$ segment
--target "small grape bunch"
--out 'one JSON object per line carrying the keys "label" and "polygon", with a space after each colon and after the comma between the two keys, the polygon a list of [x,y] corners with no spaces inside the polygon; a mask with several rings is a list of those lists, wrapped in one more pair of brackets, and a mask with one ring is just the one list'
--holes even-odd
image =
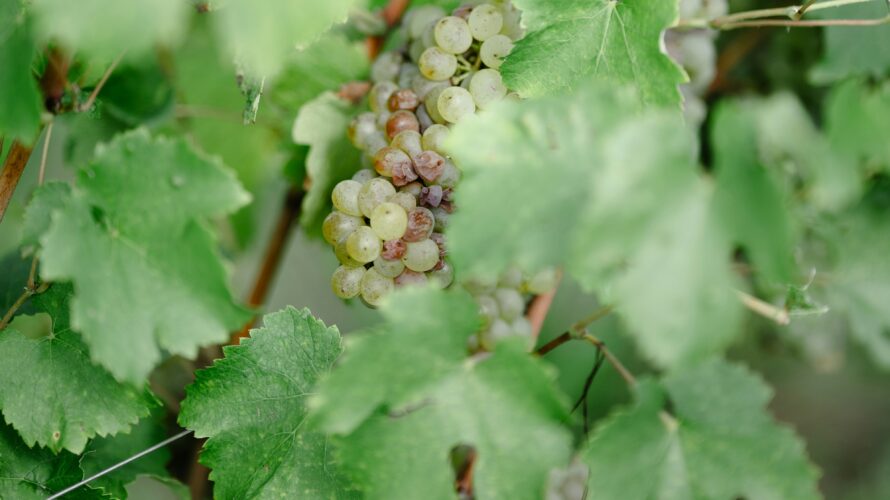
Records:
{"label": "small grape bunch", "polygon": [[449,15],[438,6],[424,6],[408,11],[403,21],[406,43],[401,49],[382,54],[372,66],[371,75],[374,84],[368,95],[369,110],[357,116],[346,131],[352,143],[362,151],[363,168],[352,177],[337,184],[331,194],[334,210],[324,221],[323,234],[341,264],[331,277],[334,294],[345,299],[357,297],[374,307],[395,287],[432,282],[444,288],[454,282],[454,270],[447,258],[446,231],[450,214],[455,210],[453,194],[462,174],[443,148],[450,126],[508,96],[498,68],[520,34],[519,13],[509,2],[497,1],[459,7]]}

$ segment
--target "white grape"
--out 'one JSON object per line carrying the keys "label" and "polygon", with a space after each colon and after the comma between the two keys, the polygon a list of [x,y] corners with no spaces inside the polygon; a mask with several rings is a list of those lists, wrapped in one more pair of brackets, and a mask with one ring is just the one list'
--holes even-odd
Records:
{"label": "white grape", "polygon": [[442,172],[436,180],[436,184],[437,184],[445,188],[454,188],[460,180],[461,176],[461,171],[451,160],[446,159],[444,167]]}
{"label": "white grape", "polygon": [[431,150],[443,155],[445,154],[442,146],[445,140],[450,134],[450,129],[446,126],[439,124],[434,124],[429,127],[423,132],[422,139],[422,150]]}
{"label": "white grape", "polygon": [[393,240],[401,238],[404,234],[407,227],[407,213],[404,208],[394,203],[388,202],[384,202],[377,206],[374,210],[370,218],[370,226],[381,240]]}
{"label": "white grape", "polygon": [[460,87],[449,87],[441,92],[437,101],[438,110],[440,115],[447,121],[453,123],[457,123],[466,117],[475,113],[476,106],[472,96],[468,91]]}
{"label": "white grape", "polygon": [[471,12],[467,21],[473,37],[477,40],[483,41],[499,33],[502,29],[504,20],[502,15],[496,7],[490,4],[483,4],[474,8]]}
{"label": "white grape", "polygon": [[385,202],[391,195],[395,194],[395,188],[389,181],[384,178],[379,177],[370,180],[363,185],[358,197],[359,208],[362,214],[367,217],[370,217],[376,207],[381,203]]}
{"label": "white grape", "polygon": [[520,316],[510,323],[510,327],[514,334],[514,335],[527,338],[531,338],[533,333],[533,329],[532,325],[528,319],[524,316]]}
{"label": "white grape", "polygon": [[394,82],[398,76],[402,60],[401,54],[395,51],[391,51],[379,55],[371,66],[371,78],[375,83],[385,81]]}
{"label": "white grape", "polygon": [[427,93],[424,104],[426,110],[432,120],[438,124],[442,124],[446,121],[439,112],[438,105],[438,99],[445,90],[451,87],[445,86],[443,87],[438,87],[431,90]]}
{"label": "white grape", "polygon": [[483,42],[480,48],[480,57],[483,63],[490,68],[497,69],[501,66],[503,58],[509,54],[513,47],[513,43],[511,39],[504,35],[496,35]]}
{"label": "white grape", "polygon": [[377,177],[377,175],[373,170],[369,169],[361,169],[352,176],[352,180],[356,181],[362,184],[372,179]]}
{"label": "white grape", "polygon": [[402,259],[407,268],[416,272],[425,272],[435,267],[439,260],[439,249],[437,244],[429,238],[421,241],[408,243],[406,252]]}
{"label": "white grape", "polygon": [[445,288],[451,285],[454,279],[454,269],[446,260],[441,267],[442,268],[432,270],[428,273],[431,280],[436,282],[440,288]]}
{"label": "white grape", "polygon": [[376,259],[380,254],[382,247],[382,242],[371,228],[367,226],[362,226],[349,235],[346,241],[346,248],[348,253],[351,258],[361,263],[367,263]]}
{"label": "white grape", "polygon": [[323,236],[326,241],[332,245],[343,237],[347,236],[360,227],[364,225],[363,219],[342,213],[338,211],[333,211],[327,216],[323,222],[322,229]]}
{"label": "white grape", "polygon": [[339,262],[344,266],[353,267],[359,267],[364,264],[352,258],[349,254],[347,248],[348,234],[346,237],[342,237],[334,246],[334,253]]}
{"label": "white grape", "polygon": [[511,337],[513,333],[509,323],[497,317],[491,324],[485,334],[487,342],[486,343],[490,345],[495,344],[501,340]]}
{"label": "white grape", "polygon": [[426,5],[412,9],[412,13],[410,18],[407,23],[408,32],[408,36],[413,39],[419,38],[427,27],[435,21],[445,16],[446,12],[440,7],[432,5]]}
{"label": "white grape", "polygon": [[523,275],[521,270],[515,266],[509,266],[501,275],[498,282],[498,286],[504,288],[512,288],[517,289],[521,288],[523,281]]}
{"label": "white grape", "polygon": [[503,82],[501,75],[498,71],[491,69],[482,69],[475,74],[469,84],[469,91],[472,96],[477,107],[481,109],[486,109],[492,104],[503,99],[507,93],[507,89]]}
{"label": "white grape", "polygon": [[442,206],[430,209],[430,210],[434,217],[435,221],[434,230],[437,232],[444,232],[448,226],[451,214],[444,209]]}
{"label": "white grape", "polygon": [[434,36],[436,44],[443,50],[452,54],[461,54],[469,49],[472,44],[473,37],[467,21],[458,17],[452,16],[447,16],[439,20],[435,25]]}
{"label": "white grape", "polygon": [[522,315],[525,307],[525,302],[522,296],[517,290],[510,288],[500,288],[495,291],[494,296],[498,303],[501,318],[509,322],[514,320]]}
{"label": "white grape", "polygon": [[394,283],[392,279],[383,276],[371,267],[364,275],[361,281],[361,296],[364,301],[373,306],[379,305],[384,297],[390,293],[394,287]]}
{"label": "white grape", "polygon": [[369,105],[372,111],[376,113],[381,113],[387,110],[388,101],[391,95],[398,90],[398,85],[391,81],[381,81],[374,85],[369,92]]}
{"label": "white grape", "polygon": [[454,75],[457,69],[457,60],[455,56],[445,51],[438,47],[428,47],[420,56],[418,63],[421,74],[428,79],[436,81],[441,81],[449,78]]}
{"label": "white grape", "polygon": [[537,295],[547,293],[551,291],[557,286],[559,279],[558,271],[554,268],[547,268],[533,275],[527,282],[525,287],[528,292]]}
{"label": "white grape", "polygon": [[420,133],[414,130],[403,130],[394,137],[390,145],[401,150],[411,157],[421,153],[424,149],[422,145],[422,137]]}
{"label": "white grape", "polygon": [[349,299],[357,296],[361,290],[361,282],[365,272],[364,267],[356,267],[340,266],[332,275],[331,285],[334,293],[339,297],[345,299]]}
{"label": "white grape", "polygon": [[400,88],[410,88],[413,82],[416,77],[422,77],[419,70],[415,64],[411,63],[402,63],[397,82]]}
{"label": "white grape", "polygon": [[347,134],[351,142],[357,147],[361,149],[366,149],[369,136],[378,130],[376,124],[376,116],[372,112],[367,112],[359,115],[353,119],[348,128]]}
{"label": "white grape", "polygon": [[334,188],[332,192],[332,202],[335,208],[345,214],[358,217],[363,216],[358,205],[358,196],[362,187],[362,183],[352,180],[345,180],[338,183]]}
{"label": "white grape", "polygon": [[480,317],[483,321],[483,325],[487,327],[493,323],[500,315],[497,301],[492,297],[488,295],[479,295],[474,298],[479,308],[479,313]]}
{"label": "white grape", "polygon": [[408,212],[416,208],[417,204],[417,198],[409,193],[403,192],[398,192],[393,195],[389,197],[387,201],[396,204],[400,206],[407,212]]}
{"label": "white grape", "polygon": [[391,260],[385,259],[381,256],[376,259],[372,268],[384,277],[393,279],[397,277],[404,271],[405,267],[404,263],[399,260]]}
{"label": "white grape", "polygon": [[447,82],[430,80],[425,77],[421,74],[414,77],[410,87],[421,100],[425,100],[429,92],[435,88],[446,88],[449,86]]}

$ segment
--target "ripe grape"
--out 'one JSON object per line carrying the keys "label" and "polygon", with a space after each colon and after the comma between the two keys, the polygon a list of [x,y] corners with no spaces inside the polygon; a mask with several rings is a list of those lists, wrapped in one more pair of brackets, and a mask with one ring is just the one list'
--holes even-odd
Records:
{"label": "ripe grape", "polygon": [[507,88],[503,83],[501,75],[498,71],[491,69],[482,69],[475,74],[469,84],[469,91],[477,107],[481,109],[486,109],[492,104],[503,99],[507,93]]}
{"label": "ripe grape", "polygon": [[525,307],[525,302],[522,296],[517,290],[509,288],[500,288],[495,291],[494,296],[498,303],[500,312],[500,317],[506,321],[512,321],[521,316]]}
{"label": "ripe grape", "polygon": [[420,71],[423,76],[430,80],[439,81],[445,80],[454,75],[457,69],[457,60],[455,56],[445,51],[438,47],[428,47],[421,55],[418,62]]}
{"label": "ripe grape", "polygon": [[363,264],[375,260],[380,254],[382,247],[382,242],[371,228],[367,226],[362,226],[349,235],[346,241],[346,248],[348,253],[351,258]]}
{"label": "ripe grape", "polygon": [[332,275],[331,285],[334,293],[339,297],[345,299],[349,299],[357,296],[360,292],[362,279],[366,270],[362,267],[339,266]]}
{"label": "ripe grape", "polygon": [[452,266],[448,262],[443,260],[429,273],[429,278],[436,281],[441,288],[445,288],[451,285],[454,279],[454,271]]}
{"label": "ripe grape", "polygon": [[382,176],[391,177],[394,175],[393,173],[396,168],[407,166],[408,169],[412,168],[411,158],[403,150],[388,146],[379,150],[374,156],[373,160],[375,171]]}
{"label": "ripe grape", "polygon": [[416,115],[410,111],[400,110],[391,114],[386,123],[386,135],[391,140],[399,133],[407,130],[414,131],[419,133],[420,125]]}
{"label": "ripe grape", "polygon": [[339,262],[343,265],[350,267],[359,267],[363,265],[363,263],[357,261],[350,256],[347,249],[347,245],[348,235],[340,239],[334,246],[334,252]]}
{"label": "ripe grape", "polygon": [[444,154],[442,146],[450,131],[446,126],[439,124],[434,124],[424,130],[422,137],[422,148],[425,150],[429,150],[434,151],[440,154]]}
{"label": "ripe grape", "polygon": [[480,48],[480,57],[483,63],[490,68],[497,69],[501,66],[503,58],[509,54],[513,47],[513,42],[508,36],[498,34],[492,37],[483,42]]}
{"label": "ripe grape", "polygon": [[398,148],[405,152],[409,157],[413,157],[423,151],[422,144],[422,137],[419,132],[412,130],[405,130],[396,135],[391,142],[391,147]]}
{"label": "ripe grape", "polygon": [[358,205],[358,196],[363,184],[353,180],[345,180],[338,183],[334,188],[332,192],[332,202],[335,208],[345,214],[358,217],[362,215]]}
{"label": "ripe grape", "polygon": [[387,200],[400,206],[407,212],[413,210],[417,205],[417,201],[416,197],[404,192],[397,192]]}
{"label": "ripe grape", "polygon": [[369,93],[369,105],[372,111],[376,113],[387,110],[388,101],[393,92],[398,91],[398,87],[393,81],[382,81],[375,84],[371,89]]}
{"label": "ripe grape", "polygon": [[386,259],[381,256],[376,259],[375,260],[372,268],[378,272],[378,273],[387,278],[396,278],[404,271],[405,265],[399,260],[394,260]]}
{"label": "ripe grape", "polygon": [[536,294],[542,294],[550,292],[557,286],[559,279],[558,271],[552,267],[538,272],[531,277],[527,282],[525,287],[529,293]]}
{"label": "ripe grape", "polygon": [[428,279],[427,275],[421,272],[416,272],[406,268],[394,281],[396,286],[401,287],[411,285],[423,285],[427,283]]}
{"label": "ripe grape", "polygon": [[404,208],[394,203],[388,202],[384,202],[377,206],[370,217],[370,226],[372,229],[381,240],[392,240],[401,238],[404,234],[407,227],[407,214]]}
{"label": "ripe grape", "polygon": [[446,160],[443,170],[436,182],[444,188],[454,188],[460,180],[461,176],[461,172],[454,163],[447,159]]}
{"label": "ripe grape", "polygon": [[400,260],[404,255],[407,249],[407,243],[403,240],[391,240],[383,242],[383,248],[381,253],[381,257],[388,260]]}
{"label": "ripe grape", "polygon": [[425,5],[410,10],[406,15],[406,21],[408,36],[413,39],[419,38],[425,29],[432,23],[446,15],[445,11],[440,7],[432,5]]}
{"label": "ripe grape", "polygon": [[472,96],[467,90],[460,87],[449,87],[441,92],[437,100],[437,108],[439,113],[444,120],[452,123],[456,123],[466,117],[475,113],[476,106]]}
{"label": "ripe grape", "polygon": [[496,7],[490,4],[483,4],[474,8],[470,13],[467,20],[473,38],[480,41],[484,41],[500,32],[503,26],[503,16]]}
{"label": "ripe grape", "polygon": [[388,102],[388,109],[394,112],[400,110],[406,110],[411,111],[417,108],[420,103],[418,96],[410,88],[403,88],[398,90],[391,95]]}
{"label": "ripe grape", "polygon": [[399,72],[402,60],[402,56],[397,52],[387,52],[379,56],[374,62],[371,67],[371,78],[373,82],[393,81],[396,79]]}
{"label": "ripe grape", "polygon": [[425,181],[430,183],[435,181],[439,177],[443,171],[445,166],[445,161],[443,157],[434,151],[423,151],[422,153],[413,157],[415,169],[419,176]]}
{"label": "ripe grape", "polygon": [[356,181],[362,184],[376,177],[376,175],[373,170],[367,169],[362,169],[353,174],[352,180]]}
{"label": "ripe grape", "polygon": [[428,209],[422,207],[418,207],[409,212],[406,231],[402,237],[406,242],[418,242],[427,239],[432,234],[435,224],[435,219],[432,212]]}
{"label": "ripe grape", "polygon": [[390,293],[394,287],[394,283],[393,279],[384,277],[376,270],[372,267],[371,269],[367,270],[362,278],[360,286],[362,299],[370,305],[375,306],[379,305],[384,297]]}
{"label": "ripe grape", "polygon": [[329,244],[333,244],[343,237],[347,236],[360,227],[364,225],[364,221],[361,218],[345,214],[338,211],[334,211],[327,216],[323,222],[322,229],[323,237]]}
{"label": "ripe grape", "polygon": [[396,192],[394,186],[384,178],[377,177],[365,183],[359,193],[358,201],[360,210],[365,217],[370,217],[374,210],[379,204],[384,202],[392,195]]}
{"label": "ripe grape", "polygon": [[409,242],[407,246],[407,250],[402,258],[402,261],[408,269],[417,272],[425,272],[430,270],[439,262],[439,252],[438,247],[435,242],[429,239],[426,239],[418,242]]}
{"label": "ripe grape", "polygon": [[439,48],[451,54],[461,54],[465,52],[470,48],[473,39],[469,25],[464,19],[452,16],[442,17],[436,24],[434,31],[434,39]]}

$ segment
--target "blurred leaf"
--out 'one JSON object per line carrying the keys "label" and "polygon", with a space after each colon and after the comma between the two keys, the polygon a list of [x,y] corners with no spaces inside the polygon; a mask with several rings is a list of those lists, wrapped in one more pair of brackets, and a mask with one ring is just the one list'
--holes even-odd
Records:
{"label": "blurred leaf", "polygon": [[590,468],[589,491],[592,498],[629,500],[655,498],[788,498],[803,499],[820,497],[817,488],[818,471],[807,460],[803,444],[791,430],[775,424],[765,411],[765,406],[773,394],[760,378],[743,368],[719,360],[668,375],[663,384],[673,416],[661,415],[665,400],[656,384],[646,381],[638,389],[637,406],[616,413],[596,429],[582,454],[583,460]]}
{"label": "blurred leaf", "polygon": [[30,23],[26,20],[19,0],[0,0],[0,76],[0,136],[7,136],[7,139],[17,139],[29,144],[36,138],[36,132],[39,126],[42,107],[40,95],[31,68],[35,47],[31,35]]}
{"label": "blurred leaf", "polygon": [[212,367],[198,372],[195,383],[189,387],[179,418],[181,424],[195,431],[196,437],[209,437],[201,456],[201,462],[213,470],[210,477],[215,483],[214,496],[218,498],[314,498],[329,497],[343,498],[353,496],[332,459],[330,445],[326,437],[311,430],[305,425],[307,396],[312,393],[316,380],[330,368],[341,352],[340,335],[335,327],[327,327],[305,310],[288,309],[265,316],[264,327],[252,331],[250,338],[242,340],[241,345],[225,347],[225,358],[216,362]]}
{"label": "blurred leaf", "polygon": [[[167,437],[163,424],[163,412],[157,411],[150,416],[144,418],[127,433],[123,433],[113,437],[97,438],[90,442],[81,460],[81,468],[86,476],[91,476],[132,456],[162,441]],[[161,448],[90,483],[91,487],[102,490],[105,494],[121,499],[127,498],[127,486],[141,475],[150,475],[163,478],[169,475],[165,466],[172,456],[169,448]]]}
{"label": "blurred leaf", "polygon": [[250,198],[220,162],[208,159],[180,140],[153,138],[143,129],[122,135],[98,150],[94,161],[80,172],[78,187],[64,201],[64,208],[54,211],[50,228],[41,239],[41,276],[46,280],[72,280],[77,294],[72,302],[72,326],[83,335],[94,358],[120,380],[140,385],[161,357],[161,349],[188,357],[195,357],[198,347],[226,339],[230,330],[244,323],[249,314],[234,303],[226,284],[226,276],[211,234],[203,222],[206,218],[226,214],[246,203]]}
{"label": "blurred leaf", "polygon": [[279,72],[288,56],[298,48],[302,48],[315,41],[334,24],[345,21],[349,10],[358,0],[331,0],[323,2],[312,0],[275,0],[260,2],[245,0],[225,0],[213,13],[218,35],[227,44],[231,54],[248,73],[257,77],[273,77]]}
{"label": "blurred leaf", "polygon": [[[29,446],[44,446],[57,453],[63,449],[80,454],[90,438],[127,431],[157,403],[149,392],[118,383],[107,371],[91,362],[88,350],[79,335],[70,330],[68,312],[71,287],[63,284],[55,284],[47,291],[33,298],[36,310],[48,313],[53,319],[53,329],[49,336],[37,339],[28,338],[12,328],[0,332],[0,407],[6,422],[14,426]],[[35,399],[34,394],[42,395]]]}
{"label": "blurred leaf", "polygon": [[502,67],[505,83],[525,97],[539,96],[572,89],[578,84],[592,79],[615,84],[635,84],[642,102],[652,105],[669,105],[679,109],[681,98],[677,85],[686,80],[683,70],[661,51],[662,32],[677,20],[677,1],[650,2],[645,0],[627,0],[620,2],[605,0],[516,0],[515,4],[523,11],[523,22],[529,33],[518,42]]}
{"label": "blurred leaf", "polygon": [[[878,26],[836,26],[824,28],[824,53],[822,61],[810,72],[811,79],[818,83],[829,83],[841,80],[851,76],[870,76],[878,78],[887,75],[890,68],[890,25],[885,24]],[[878,19],[888,15],[889,10],[886,0],[873,0],[868,2],[831,9],[826,9],[816,13],[820,18],[841,19]]]}
{"label": "blurred leaf", "polygon": [[758,139],[755,118],[744,111],[741,103],[727,103],[717,109],[711,123],[711,145],[713,149],[717,186],[715,204],[722,225],[737,243],[742,245],[748,253],[758,278],[768,283],[781,284],[791,283],[796,277],[793,255],[795,245],[790,218],[782,192],[770,173],[761,165],[758,155]]}
{"label": "blurred leaf", "polygon": [[568,417],[565,402],[556,395],[550,375],[518,345],[506,345],[486,359],[466,360],[467,338],[479,328],[475,304],[466,292],[445,292],[426,287],[402,290],[388,297],[381,310],[387,322],[377,330],[350,337],[344,359],[318,389],[311,402],[311,422],[329,432],[345,434],[338,442],[343,463],[368,498],[408,498],[422,491],[425,498],[454,498],[454,474],[446,461],[450,450],[461,443],[475,447],[480,457],[474,467],[474,493],[480,498],[539,498],[550,469],[568,463],[572,439],[563,424]]}
{"label": "blurred leaf", "polygon": [[865,164],[867,170],[890,172],[890,143],[887,139],[887,133],[890,128],[890,83],[871,88],[861,81],[851,80],[833,88],[826,105],[826,131],[833,148],[849,155]]}
{"label": "blurred leaf", "polygon": [[301,108],[293,128],[293,139],[296,143],[311,146],[306,161],[306,170],[311,182],[308,192],[304,200],[301,218],[301,223],[311,234],[320,235],[322,220],[331,210],[330,193],[336,183],[353,175],[360,167],[360,151],[352,145],[347,136],[347,128],[353,117],[359,113],[360,109],[338,98],[335,94],[329,92],[319,96]]}
{"label": "blurred leaf", "polygon": [[135,127],[142,124],[150,125],[172,115],[174,104],[174,89],[168,76],[153,58],[147,61],[124,65],[114,71],[103,88],[99,98],[101,110],[128,127]]}
{"label": "blurred leaf", "polygon": [[158,43],[170,46],[176,44],[181,36],[190,10],[187,2],[180,0],[131,0],[124,2],[113,0],[83,0],[76,2],[65,0],[33,0],[31,4],[36,20],[36,24],[43,38],[57,40],[75,51],[81,51],[109,62],[126,50],[131,56],[147,53]]}

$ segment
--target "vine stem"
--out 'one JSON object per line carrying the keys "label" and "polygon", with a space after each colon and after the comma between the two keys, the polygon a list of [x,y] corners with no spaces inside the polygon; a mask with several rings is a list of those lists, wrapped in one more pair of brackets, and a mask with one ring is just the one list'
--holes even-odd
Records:
{"label": "vine stem", "polygon": [[753,312],[775,322],[780,325],[784,326],[790,324],[790,315],[787,310],[775,306],[742,291],[736,290],[737,295],[744,306]]}
{"label": "vine stem", "polygon": [[562,277],[561,272],[557,279],[556,284],[551,291],[534,297],[528,307],[526,316],[532,326],[532,338],[536,341],[539,335],[559,287]]}
{"label": "vine stem", "polygon": [[375,59],[381,50],[384,42],[386,38],[392,30],[398,23],[410,3],[410,0],[390,0],[380,13],[388,28],[385,34],[377,36],[368,37],[367,42],[367,49],[370,58]]}
{"label": "vine stem", "polygon": [[32,148],[25,146],[19,140],[14,140],[11,145],[5,161],[2,172],[0,172],[0,222],[2,222],[3,218],[30,157],[32,152]]}
{"label": "vine stem", "polygon": [[[808,0],[802,5],[791,5],[786,7],[759,9],[734,13],[712,19],[696,19],[680,20],[677,26],[692,28],[710,28],[722,30],[729,30],[747,27],[762,27],[777,26],[800,27],[829,26],[864,26],[884,24],[888,22],[887,18],[879,19],[865,19],[802,21],[804,13],[856,4],[866,3],[874,0],[828,0],[820,2],[816,0]],[[767,18],[788,18],[783,20]]]}

